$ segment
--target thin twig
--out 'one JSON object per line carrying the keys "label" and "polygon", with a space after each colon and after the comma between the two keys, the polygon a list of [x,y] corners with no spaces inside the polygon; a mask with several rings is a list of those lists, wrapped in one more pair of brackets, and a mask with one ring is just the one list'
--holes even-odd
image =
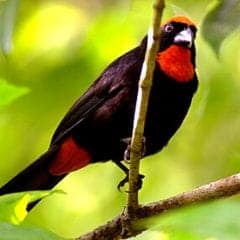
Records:
{"label": "thin twig", "polygon": [[127,205],[122,215],[122,231],[121,236],[126,237],[133,234],[134,230],[132,227],[132,223],[135,218],[135,213],[139,206],[138,200],[139,180],[139,162],[142,156],[142,149],[144,129],[145,122],[148,105],[148,101],[152,84],[152,80],[153,72],[155,65],[155,60],[157,52],[159,48],[161,18],[164,6],[164,0],[155,0],[153,11],[153,18],[150,30],[149,29],[148,36],[147,46],[146,50],[145,57],[142,67],[139,82],[139,86],[136,104],[134,120],[132,136],[131,140],[130,157],[129,180],[128,200]]}
{"label": "thin twig", "polygon": [[147,111],[148,103],[152,82],[153,71],[155,66],[155,59],[159,46],[160,28],[162,12],[164,7],[164,0],[156,0],[154,7],[152,25],[149,31],[148,36],[148,40],[146,52],[144,62],[143,64],[139,82],[139,88],[134,119],[134,124],[131,145],[130,161],[129,178],[129,189],[127,209],[128,214],[131,216],[138,207],[138,190],[139,162],[141,158],[142,150],[143,137],[145,121]]}
{"label": "thin twig", "polygon": [[[159,215],[164,212],[165,213],[171,210],[190,205],[194,203],[199,203],[231,196],[240,193],[240,173],[233,175],[205,185],[203,185],[188,192],[186,192],[164,200],[143,205],[138,208],[136,216],[137,219],[141,219],[153,216]],[[90,232],[78,238],[77,240],[98,240],[105,239],[103,240],[112,239],[118,239],[121,234],[122,228],[121,221],[122,215],[120,215],[115,218],[106,224],[101,226]]]}

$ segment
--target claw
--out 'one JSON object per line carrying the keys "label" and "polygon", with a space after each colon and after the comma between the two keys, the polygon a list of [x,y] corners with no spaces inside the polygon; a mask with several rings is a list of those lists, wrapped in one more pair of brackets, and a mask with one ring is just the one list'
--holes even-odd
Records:
{"label": "claw", "polygon": [[124,160],[127,164],[128,163],[130,162],[130,154],[131,148],[130,144],[128,144],[126,150],[124,152]]}
{"label": "claw", "polygon": [[118,183],[117,188],[119,192],[123,192],[121,190],[122,186],[123,188],[125,184],[128,183],[129,179],[128,180],[128,175]]}
{"label": "claw", "polygon": [[[127,174],[125,178],[121,180],[117,186],[118,191],[120,191],[121,193],[121,188],[124,187],[125,184],[129,182],[129,175]],[[138,181],[136,187],[137,187],[136,190],[137,191],[141,189],[142,188],[143,180],[143,179],[145,176],[141,174],[139,174],[138,177]],[[127,190],[126,192],[128,192]]]}
{"label": "claw", "polygon": [[125,138],[121,139],[121,142],[125,143],[127,146],[126,151],[125,149],[124,154],[123,158],[126,163],[129,163],[130,157],[130,151],[131,141],[131,137],[127,137],[129,138]]}
{"label": "claw", "polygon": [[145,176],[141,174],[139,174],[138,177],[137,190],[140,190],[142,188],[143,180]]}
{"label": "claw", "polygon": [[[116,161],[116,162],[114,161],[115,164],[126,174],[125,178],[120,181],[117,186],[118,191],[120,191],[121,193],[121,188],[125,186],[125,184],[129,182],[129,169],[121,162]],[[141,189],[143,181],[142,181],[145,176],[141,174],[139,174],[138,177],[138,183],[137,181],[136,191],[140,189]]]}

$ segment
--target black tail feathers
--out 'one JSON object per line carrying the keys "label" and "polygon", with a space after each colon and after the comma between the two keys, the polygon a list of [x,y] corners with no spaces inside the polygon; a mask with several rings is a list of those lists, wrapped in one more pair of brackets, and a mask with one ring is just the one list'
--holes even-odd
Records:
{"label": "black tail feathers", "polygon": [[45,190],[50,189],[58,183],[65,175],[58,176],[54,176],[52,175],[48,172],[48,168],[49,164],[54,157],[58,149],[58,147],[56,146],[52,146],[47,152],[42,155],[34,162],[28,167],[0,188],[0,195],[6,194],[9,193],[26,191],[35,190]]}

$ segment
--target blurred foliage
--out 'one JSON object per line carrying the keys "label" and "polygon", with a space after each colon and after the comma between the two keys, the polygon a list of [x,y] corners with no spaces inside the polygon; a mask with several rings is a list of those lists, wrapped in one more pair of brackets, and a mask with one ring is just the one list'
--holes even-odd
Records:
{"label": "blurred foliage", "polygon": [[11,102],[20,97],[26,94],[30,91],[30,89],[26,87],[22,87],[16,86],[12,84],[7,82],[6,80],[2,79],[0,79],[0,100],[1,98],[0,105],[0,109],[4,107],[9,105]]}
{"label": "blurred foliage", "polygon": [[[75,0],[18,0],[0,1],[1,32],[0,75],[0,184],[3,184],[47,149],[52,133],[60,120],[70,106],[87,88],[107,65],[115,58],[139,43],[146,32],[151,18],[151,0],[124,0],[120,1],[106,0],[79,1]],[[240,80],[240,51],[239,47],[240,35],[239,31],[231,31],[236,28],[235,18],[227,18],[231,11],[223,12],[220,18],[216,16],[218,9],[211,7],[215,1],[201,0],[169,0],[165,14],[165,19],[173,14],[186,14],[198,23],[199,29],[197,43],[197,62],[200,85],[187,118],[179,131],[163,151],[142,161],[142,173],[146,175],[143,188],[140,193],[140,202],[151,202],[190,189],[197,185],[238,172],[240,156],[239,146],[240,138]],[[95,164],[69,175],[56,187],[63,190],[68,194],[55,194],[45,199],[33,209],[20,226],[0,224],[0,236],[6,236],[14,232],[21,234],[48,234],[36,228],[47,229],[65,238],[75,237],[107,221],[120,212],[125,205],[126,194],[117,191],[116,186],[123,176],[112,162]],[[154,219],[150,225],[153,229],[142,234],[138,239],[192,239],[196,240],[201,239],[238,239],[240,233],[238,224],[240,215],[238,207],[239,198],[235,197],[232,201],[228,201],[177,211],[171,215]],[[218,59],[212,47],[205,42],[200,33],[203,27],[205,36],[214,31],[214,26],[223,26],[225,22],[229,28],[222,37],[218,31],[211,35],[219,49]],[[226,1],[221,1],[223,4],[219,11],[223,11],[224,6],[228,5]],[[27,235],[23,239],[38,239]],[[49,236],[41,239],[55,239]],[[5,239],[16,239],[12,236]],[[197,231],[203,228],[207,231]]]}
{"label": "blurred foliage", "polygon": [[34,239],[34,240],[41,239],[52,240],[63,239],[52,233],[48,231],[35,227],[31,227],[15,226],[20,224],[24,220],[27,215],[27,208],[28,204],[42,199],[54,193],[60,193],[63,191],[55,190],[51,191],[35,191],[23,193],[17,193],[7,194],[0,197],[0,228],[1,240]]}
{"label": "blurred foliage", "polygon": [[0,226],[1,240],[24,240],[22,239],[29,240],[62,240],[64,239],[60,237],[55,234],[40,228],[34,227],[33,226],[31,227],[22,226],[20,227],[18,226],[5,223],[0,223]]}
{"label": "blurred foliage", "polygon": [[240,1],[238,0],[226,0],[218,1],[216,0],[213,4],[211,11],[210,10],[205,18],[205,21],[203,25],[203,35],[209,42],[215,51],[218,53],[222,41],[232,32],[240,29]]}
{"label": "blurred foliage", "polygon": [[7,54],[11,51],[11,47],[12,37],[14,27],[17,13],[19,0],[9,0],[5,2],[0,17],[1,22],[0,23],[0,27],[1,31],[0,32],[1,40],[1,44],[2,52],[6,54]]}
{"label": "blurred foliage", "polygon": [[54,193],[63,193],[62,191],[58,190],[53,190],[49,191],[37,191],[16,193],[8,194],[1,196],[0,197],[0,211],[1,213],[0,218],[0,222],[8,222],[14,224],[19,224],[24,220],[28,213],[27,210],[27,206],[31,203],[33,203],[46,197]]}
{"label": "blurred foliage", "polygon": [[[190,240],[235,240],[239,239],[240,217],[239,213],[240,209],[240,204],[230,199],[217,202],[213,202],[206,204],[198,205],[194,205],[188,208],[184,208],[162,216],[160,221],[157,226],[156,223],[157,217],[147,220],[145,220],[141,223],[150,230],[143,233],[144,238],[140,236],[135,237],[136,240],[145,239],[172,240],[181,240],[185,239]],[[159,235],[158,238],[153,238],[148,235],[149,231],[151,235],[154,232],[156,236]]]}

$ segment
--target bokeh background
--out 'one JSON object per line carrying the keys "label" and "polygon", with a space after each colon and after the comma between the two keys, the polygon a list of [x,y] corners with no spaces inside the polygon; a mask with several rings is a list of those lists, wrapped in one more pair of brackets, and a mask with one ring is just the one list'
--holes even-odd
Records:
{"label": "bokeh background", "polygon": [[[138,44],[146,33],[151,19],[151,0],[90,0],[86,1],[68,0],[8,0],[0,2],[0,134],[0,184],[2,185],[36,158],[47,149],[51,136],[62,117],[75,100],[82,94],[112,60]],[[203,37],[204,20],[216,1],[202,0],[169,0],[164,15],[165,19],[174,14],[187,14],[197,23],[199,29],[197,39],[197,67],[200,84],[189,113],[181,128],[163,151],[141,161],[141,173],[145,175],[143,188],[140,192],[140,202],[145,203],[161,199],[190,189],[197,186],[238,172],[240,165],[240,54],[240,34],[239,30],[229,32],[219,45],[218,35],[212,36],[210,45]],[[24,226],[36,226],[53,232],[62,237],[71,238],[78,236],[104,223],[119,213],[126,203],[126,193],[117,191],[116,185],[124,176],[112,162],[92,165],[67,176],[56,188],[65,190],[66,194],[54,194],[42,201],[27,217],[23,223]],[[145,224],[151,229],[135,239],[206,239],[210,240],[225,239],[240,239],[240,205],[239,196],[228,200],[190,208],[157,218]],[[221,20],[231,15],[230,9],[224,11]],[[205,25],[205,35],[211,35],[211,30]],[[226,27],[223,23],[214,27],[220,29]],[[240,7],[235,9],[240,17]]]}

